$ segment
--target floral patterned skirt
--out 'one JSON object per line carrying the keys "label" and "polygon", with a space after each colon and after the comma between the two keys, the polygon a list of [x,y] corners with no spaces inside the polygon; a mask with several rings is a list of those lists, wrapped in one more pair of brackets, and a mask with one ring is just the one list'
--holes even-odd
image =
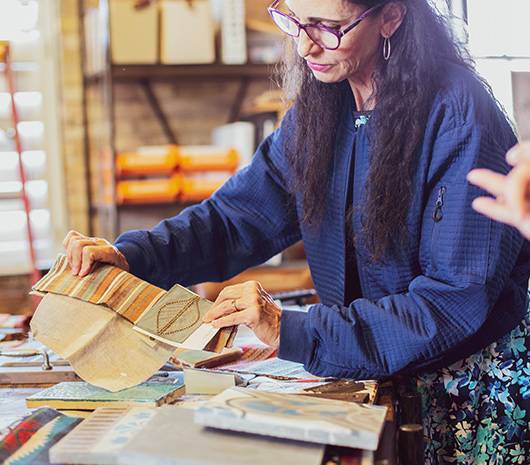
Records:
{"label": "floral patterned skirt", "polygon": [[440,464],[490,465],[495,464],[530,464],[530,312],[517,327],[499,340],[479,352],[449,366],[432,373],[416,375],[410,379],[422,395],[425,438],[425,464],[431,465]]}

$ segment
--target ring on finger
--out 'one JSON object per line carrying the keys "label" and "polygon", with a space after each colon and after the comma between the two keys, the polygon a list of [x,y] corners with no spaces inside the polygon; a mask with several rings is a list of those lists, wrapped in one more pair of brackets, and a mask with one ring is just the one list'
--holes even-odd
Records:
{"label": "ring on finger", "polygon": [[231,302],[233,311],[236,312],[238,311],[238,309],[236,305],[236,299],[232,299]]}

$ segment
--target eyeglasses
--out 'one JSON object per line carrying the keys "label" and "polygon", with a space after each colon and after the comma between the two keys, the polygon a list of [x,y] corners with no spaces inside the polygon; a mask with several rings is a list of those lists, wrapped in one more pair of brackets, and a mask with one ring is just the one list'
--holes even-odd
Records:
{"label": "eyeglasses", "polygon": [[269,6],[268,10],[274,22],[283,32],[292,37],[299,37],[302,28],[311,40],[320,47],[327,50],[336,50],[340,45],[342,37],[358,25],[366,17],[382,5],[376,5],[368,10],[342,31],[338,31],[325,26],[310,24],[301,24],[291,16],[276,9],[282,0],[276,0]]}

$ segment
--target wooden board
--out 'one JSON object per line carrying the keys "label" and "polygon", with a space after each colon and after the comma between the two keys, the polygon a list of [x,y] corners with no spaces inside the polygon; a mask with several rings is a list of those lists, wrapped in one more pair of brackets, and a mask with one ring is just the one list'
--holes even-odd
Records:
{"label": "wooden board", "polygon": [[30,385],[41,384],[53,384],[67,381],[73,382],[84,381],[75,372],[73,368],[69,365],[65,366],[53,366],[53,370],[43,370],[40,366],[22,366],[0,366],[0,385],[26,384]]}

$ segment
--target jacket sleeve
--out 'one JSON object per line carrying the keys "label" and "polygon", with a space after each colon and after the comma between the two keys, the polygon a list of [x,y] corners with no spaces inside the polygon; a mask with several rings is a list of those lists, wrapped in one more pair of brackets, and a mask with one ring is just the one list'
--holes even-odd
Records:
{"label": "jacket sleeve", "polygon": [[223,281],[250,267],[261,263],[301,239],[297,221],[296,208],[287,190],[283,172],[283,125],[261,144],[253,158],[251,165],[234,174],[211,198],[199,204],[186,208],[181,214],[161,222],[150,231],[138,230],[125,233],[118,237],[115,244],[127,259],[133,274],[161,287],[168,289],[176,283],[187,286],[206,281]]}
{"label": "jacket sleeve", "polygon": [[[474,167],[485,167],[504,172],[509,169],[503,158],[507,147],[501,147],[492,132],[478,126],[467,125],[454,129],[435,140],[430,148],[432,156],[424,189],[414,200],[419,203],[416,210],[421,222],[417,228],[419,236],[411,245],[419,250],[410,252],[418,257],[418,271],[404,292],[390,294],[376,300],[357,299],[348,307],[315,305],[306,313],[284,311],[282,316],[279,357],[303,363],[308,371],[317,375],[361,378],[365,379],[434,368],[456,361],[495,341],[515,326],[524,315],[528,277],[528,264],[523,264],[520,255],[524,240],[514,228],[491,220],[473,211],[470,202],[482,192],[466,181],[466,173]],[[387,282],[400,275],[399,259],[390,271],[383,264],[374,275]],[[441,220],[435,222],[432,217],[442,191]]]}

